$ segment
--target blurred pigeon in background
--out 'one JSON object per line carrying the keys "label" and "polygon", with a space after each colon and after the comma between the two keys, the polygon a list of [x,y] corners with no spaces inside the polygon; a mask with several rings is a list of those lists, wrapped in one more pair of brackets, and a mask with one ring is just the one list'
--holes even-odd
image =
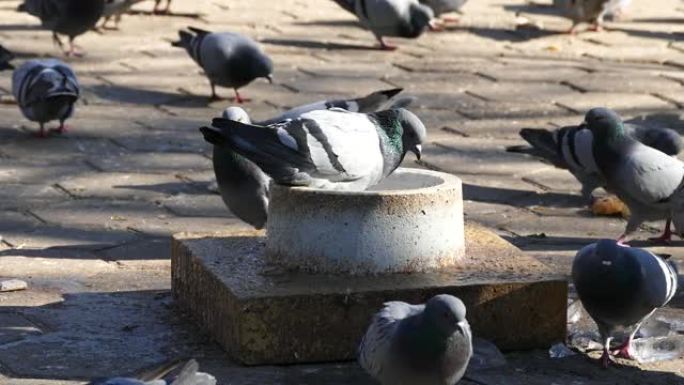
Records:
{"label": "blurred pigeon in background", "polygon": [[102,28],[108,29],[107,25],[110,19],[114,17],[115,26],[111,29],[118,29],[119,24],[121,20],[123,14],[129,11],[132,6],[146,0],[105,0],[105,5],[104,10],[102,16],[104,20],[102,24]]}
{"label": "blurred pigeon in background", "polygon": [[93,28],[104,12],[105,0],[25,0],[17,9],[21,12],[26,12],[40,19],[43,27],[53,32],[53,38],[56,44],[63,49],[63,44],[57,34],[67,35],[69,39],[69,49],[65,52],[67,56],[81,56],[82,54],[74,43],[75,38]]}
{"label": "blurred pigeon in background", "polygon": [[153,11],[153,13],[158,14],[169,14],[170,12],[170,8],[172,0],[166,0],[166,5],[164,9],[160,9],[159,6],[160,5],[162,0],[155,0],[155,5]]}
{"label": "blurred pigeon in background", "polygon": [[235,89],[235,102],[240,103],[247,100],[240,96],[238,89],[245,86],[258,78],[265,78],[272,82],[273,65],[271,60],[258,46],[254,41],[244,36],[231,32],[215,33],[188,26],[189,32],[183,30],[179,31],[180,40],[172,43],[173,46],[184,48],[195,62],[203,69],[210,82],[212,91],[212,100],[220,100],[215,90],[216,85]]}
{"label": "blurred pigeon in background", "polygon": [[407,151],[413,151],[420,159],[421,145],[426,139],[426,127],[413,113],[404,109],[388,110],[370,114],[356,113],[340,109],[310,111],[296,119],[268,126],[251,125],[221,118],[214,119],[211,127],[199,128],[207,141],[218,146],[226,146],[251,160],[279,184],[338,190],[365,190],[393,172],[400,165]]}
{"label": "blurred pigeon in background", "polygon": [[[520,136],[532,146],[513,146],[507,147],[507,151],[531,155],[546,161],[561,169],[566,169],[572,173],[582,185],[582,196],[591,201],[591,194],[594,189],[606,186],[606,181],[598,170],[593,159],[592,146],[592,136],[584,124],[577,126],[567,126],[554,130],[523,128],[520,132]],[[624,123],[625,134],[646,145],[672,156],[677,155],[684,146],[681,136],[672,129],[641,124],[632,124]]]}
{"label": "blurred pigeon in background", "polygon": [[416,0],[333,0],[343,8],[357,16],[362,25],[373,33],[379,42],[381,49],[393,50],[398,47],[388,44],[383,37],[417,38],[429,28],[435,28],[431,21],[434,17],[433,11],[428,6],[421,4]]}
{"label": "blurred pigeon in background", "polygon": [[211,375],[206,373],[198,372],[199,364],[193,359],[186,363],[178,373],[173,373],[179,370],[180,364],[162,367],[150,373],[142,375],[137,378],[120,377],[105,379],[91,381],[88,385],[216,385],[216,379]]}
{"label": "blurred pigeon in background", "polygon": [[9,62],[14,59],[15,55],[10,51],[4,47],[5,46],[0,45],[0,71],[12,69],[16,68]]}
{"label": "blurred pigeon in background", "polygon": [[66,128],[64,122],[73,114],[74,104],[79,97],[80,89],[78,81],[74,72],[67,64],[55,59],[46,59],[42,60],[32,60],[28,61],[14,71],[12,78],[12,92],[24,116],[28,119],[40,123],[40,137],[45,137],[44,123],[54,120],[59,120],[60,126],[56,131],[60,133],[64,132]]}
{"label": "blurred pigeon in background", "polygon": [[612,240],[600,240],[581,249],[575,256],[572,267],[572,278],[579,297],[584,307],[597,324],[604,346],[601,360],[604,367],[608,366],[611,360],[611,350],[610,343],[615,332],[620,328],[633,329],[624,343],[617,348],[617,356],[625,358],[631,358],[630,348],[631,342],[642,322],[657,309],[666,305],[673,297],[677,291],[678,275],[675,265],[644,249],[623,246]]}
{"label": "blurred pigeon in background", "polygon": [[473,352],[471,330],[466,318],[466,309],[462,301],[450,295],[443,294],[432,297],[425,305],[411,305],[404,302],[395,301],[385,303],[383,308],[374,316],[358,350],[358,359],[361,366],[373,377],[383,385],[417,384],[426,385],[454,385],[463,377]]}
{"label": "blurred pigeon in background", "polygon": [[672,221],[679,235],[684,231],[684,195],[682,191],[682,183],[684,179],[684,163],[677,159],[642,143],[627,135],[622,120],[614,111],[604,108],[594,108],[587,113],[585,119],[586,127],[590,130],[593,156],[597,170],[605,178],[607,190],[618,196],[628,207],[631,213],[625,231],[618,239],[621,243],[645,221],[667,219],[663,235],[658,240],[669,241],[671,236],[670,225]]}
{"label": "blurred pigeon in background", "polygon": [[450,20],[456,21],[456,18],[445,18],[443,15],[445,14],[459,12],[467,0],[419,0],[421,4],[426,5],[431,8],[433,12],[435,17],[442,18],[446,20],[452,19]]}
{"label": "blurred pigeon in background", "polygon": [[603,24],[603,20],[607,11],[605,6],[608,2],[614,0],[553,0],[553,5],[564,13],[567,17],[571,19],[573,23],[568,33],[572,34],[576,33],[578,25],[582,23],[587,23],[591,24],[590,30],[597,31],[601,31]]}

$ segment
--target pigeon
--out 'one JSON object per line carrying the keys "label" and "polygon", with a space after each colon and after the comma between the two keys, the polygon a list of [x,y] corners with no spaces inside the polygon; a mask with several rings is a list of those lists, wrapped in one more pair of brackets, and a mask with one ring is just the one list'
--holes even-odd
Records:
{"label": "pigeon", "polygon": [[631,3],[631,0],[610,0],[604,4],[604,8],[605,12],[604,17],[610,18],[613,22],[619,20],[623,18],[625,14],[627,9]]}
{"label": "pigeon", "polygon": [[[605,187],[606,183],[604,178],[597,170],[592,161],[590,132],[584,126],[567,126],[552,131],[544,129],[523,128],[520,132],[520,136],[532,146],[513,146],[507,147],[507,151],[532,155],[550,163],[559,168],[569,170],[582,185],[582,196],[589,201],[593,198],[591,192],[598,187]],[[673,129],[625,123],[625,134],[648,146],[652,147],[669,155],[674,156],[681,152],[684,142],[679,134]]]}
{"label": "pigeon", "polygon": [[162,0],[155,0],[155,5],[153,11],[153,13],[158,14],[169,14],[170,12],[171,0],[167,0],[166,3],[166,7],[163,9],[159,9],[159,5],[160,5]]}
{"label": "pigeon", "polygon": [[106,28],[109,21],[113,16],[115,24],[114,29],[118,29],[119,24],[124,13],[128,12],[131,7],[140,2],[145,0],[105,0],[105,5],[102,17],[105,19],[102,24],[102,28]]}
{"label": "pigeon", "polygon": [[3,46],[1,44],[0,47],[0,71],[14,69],[15,67],[10,63],[14,58],[14,54]]}
{"label": "pigeon", "polygon": [[118,377],[106,379],[94,380],[86,385],[216,385],[216,380],[212,375],[198,371],[199,367],[197,361],[192,359],[185,364],[177,375],[169,375],[177,370],[180,365],[176,364],[169,367],[165,367],[161,368],[155,373],[139,378]]}
{"label": "pigeon", "polygon": [[299,118],[267,126],[250,125],[223,118],[214,119],[211,127],[200,127],[205,140],[215,145],[226,146],[251,160],[277,183],[282,185],[301,186],[323,189],[349,191],[362,191],[376,184],[395,170],[403,160],[406,152],[411,151],[420,159],[421,146],[427,135],[425,126],[414,114],[405,109],[387,110],[368,114],[351,112],[339,109],[313,111],[303,114]]}
{"label": "pigeon", "polygon": [[424,4],[431,8],[433,12],[435,17],[442,17],[443,14],[456,12],[460,12],[460,10],[466,2],[468,0],[419,0],[421,4]]}
{"label": "pigeon", "polygon": [[18,7],[18,11],[26,12],[40,19],[43,27],[53,32],[53,39],[58,46],[63,49],[63,45],[58,34],[67,35],[69,39],[69,50],[65,52],[67,56],[82,56],[82,53],[74,43],[74,39],[78,36],[94,28],[97,22],[101,17],[104,10],[105,0],[26,0]]}
{"label": "pigeon", "polygon": [[265,78],[272,83],[273,65],[271,59],[263,53],[254,41],[244,36],[231,32],[215,33],[188,26],[189,32],[183,30],[179,31],[180,40],[172,43],[173,46],[184,48],[195,62],[203,69],[210,82],[212,91],[212,100],[220,100],[215,90],[216,85],[233,88],[236,96],[235,101],[240,104],[247,100],[240,96],[238,89],[248,84],[257,78]]}
{"label": "pigeon", "polygon": [[604,18],[607,12],[606,4],[612,0],[553,0],[553,5],[563,11],[567,17],[571,19],[573,23],[571,27],[567,32],[571,34],[576,33],[578,25],[583,22],[591,24],[590,30],[597,31],[601,31]]}
{"label": "pigeon", "polygon": [[666,305],[673,297],[677,291],[678,273],[675,265],[646,250],[619,245],[616,241],[604,239],[584,247],[575,256],[572,267],[572,278],[579,297],[584,307],[596,323],[605,346],[601,360],[604,367],[608,366],[611,359],[610,352],[610,342],[618,328],[633,329],[628,338],[617,350],[617,356],[631,359],[630,348],[631,342],[640,326],[655,310]]}
{"label": "pigeon", "polygon": [[631,213],[624,233],[617,240],[622,243],[646,220],[667,219],[664,234],[655,240],[669,242],[671,235],[670,226],[672,222],[680,235],[684,229],[684,195],[682,191],[684,176],[684,163],[677,159],[642,143],[627,135],[622,120],[614,111],[604,108],[594,108],[585,115],[585,125],[589,130],[588,136],[592,144],[592,150],[588,159],[592,159],[599,173],[605,178],[607,190],[618,196],[627,206]]}
{"label": "pigeon", "polygon": [[357,16],[363,26],[371,31],[379,42],[382,50],[393,50],[398,47],[389,44],[383,39],[387,36],[392,37],[417,38],[428,29],[437,28],[433,22],[434,14],[431,8],[419,3],[418,0],[333,0],[344,9]]}
{"label": "pigeon", "polygon": [[[271,179],[254,163],[225,146],[214,146],[213,153],[213,165],[217,183],[217,188],[224,202],[231,212],[239,218],[257,229],[262,229],[265,225],[267,218],[269,198],[269,184]],[[326,101],[313,103],[288,110],[277,118],[255,124],[263,126],[297,118],[302,114],[311,111],[336,107],[346,109],[353,112],[372,112],[389,102],[390,98],[401,92],[401,88],[391,90],[374,92],[363,98]],[[233,106],[226,109],[223,113],[223,118],[251,125],[251,120],[245,109]],[[400,98],[390,106],[398,108],[411,103],[413,98]]]}
{"label": "pigeon", "polygon": [[466,318],[466,308],[461,300],[451,295],[442,294],[432,297],[426,304],[414,305],[398,301],[386,302],[384,306],[374,317],[358,349],[358,360],[362,368],[383,385],[454,385],[463,377],[473,351],[471,330]]}
{"label": "pigeon", "polygon": [[66,129],[64,123],[73,113],[75,104],[80,94],[80,89],[78,81],[74,72],[67,64],[55,59],[45,59],[41,60],[31,60],[26,62],[14,71],[12,78],[12,92],[24,116],[28,119],[39,123],[40,127],[39,137],[45,137],[44,123],[54,120],[59,120],[60,125],[56,132],[63,133]]}
{"label": "pigeon", "polygon": [[[258,229],[262,229],[266,225],[268,211],[270,178],[253,162],[226,146],[215,145],[213,149],[213,165],[219,191],[224,202],[231,212],[240,219]],[[249,116],[241,107],[228,107],[223,114],[223,118],[247,124],[251,123]]]}

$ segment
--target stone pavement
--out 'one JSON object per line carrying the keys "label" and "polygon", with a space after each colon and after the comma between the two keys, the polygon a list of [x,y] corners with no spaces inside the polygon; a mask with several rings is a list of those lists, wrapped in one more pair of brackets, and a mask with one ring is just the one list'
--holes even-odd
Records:
{"label": "stone pavement", "polygon": [[[409,159],[406,165],[427,167],[453,173],[463,178],[467,217],[485,224],[542,261],[566,273],[575,250],[599,237],[615,237],[623,230],[623,219],[592,217],[578,194],[578,185],[568,173],[503,150],[505,146],[520,143],[516,131],[527,126],[551,128],[580,121],[587,108],[600,105],[613,107],[626,116],[667,123],[682,132],[684,97],[684,6],[677,0],[636,1],[628,13],[632,20],[608,24],[611,31],[570,36],[556,33],[570,27],[567,20],[553,15],[549,7],[516,0],[471,0],[459,25],[440,33],[430,33],[415,41],[400,41],[400,50],[390,53],[369,49],[375,44],[371,34],[358,28],[353,18],[330,1],[175,0],[171,9],[180,15],[164,17],[142,12],[124,17],[120,30],[88,34],[77,41],[89,52],[84,59],[69,59],[85,89],[67,135],[40,140],[30,136],[36,125],[22,118],[15,104],[0,103],[0,277],[15,277],[29,281],[28,291],[0,294],[0,385],[77,384],[90,377],[138,371],[178,357],[198,356],[202,366],[218,376],[221,384],[371,384],[354,363],[300,366],[243,368],[232,362],[173,305],[170,298],[169,235],[180,231],[203,231],[245,226],[228,214],[219,197],[207,188],[213,179],[209,148],[196,129],[226,106],[226,102],[208,103],[209,84],[185,53],[169,46],[178,29],[188,25],[209,29],[241,32],[258,39],[276,63],[274,86],[259,80],[243,90],[252,100],[245,108],[258,119],[270,117],[281,109],[333,96],[347,97],[398,86],[419,98],[414,110],[427,124],[431,142],[420,165]],[[463,384],[684,384],[684,360],[602,371],[582,356],[553,361],[542,351],[508,354],[509,367],[472,374]],[[24,59],[59,55],[47,31],[40,30],[36,18],[14,12],[18,1],[0,2],[0,42]],[[515,12],[543,25],[543,30],[515,29]],[[684,318],[684,295],[673,300],[671,313]],[[670,248],[658,248],[683,262],[680,240]],[[0,93],[10,93],[10,72],[0,75]],[[657,233],[658,223],[647,226],[641,237]],[[144,2],[134,9],[149,12],[152,2]]]}

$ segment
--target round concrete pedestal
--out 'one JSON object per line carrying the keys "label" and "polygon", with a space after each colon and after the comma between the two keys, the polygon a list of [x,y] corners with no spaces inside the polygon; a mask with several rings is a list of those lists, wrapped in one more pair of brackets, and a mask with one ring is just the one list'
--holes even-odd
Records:
{"label": "round concrete pedestal", "polygon": [[266,254],[271,261],[289,268],[320,273],[369,274],[427,271],[455,265],[464,255],[465,246],[461,181],[454,175],[424,170],[400,168],[371,190],[359,192],[333,191],[304,188],[293,188],[272,184],[267,227]]}

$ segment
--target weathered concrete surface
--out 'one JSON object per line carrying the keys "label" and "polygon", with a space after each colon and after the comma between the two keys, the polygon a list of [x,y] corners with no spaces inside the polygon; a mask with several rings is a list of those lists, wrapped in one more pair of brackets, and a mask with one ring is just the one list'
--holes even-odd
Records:
{"label": "weathered concrete surface", "polygon": [[[77,41],[89,54],[84,58],[67,58],[85,86],[68,134],[39,141],[31,136],[37,125],[26,121],[9,101],[10,72],[0,73],[0,276],[27,280],[28,291],[0,294],[0,311],[22,329],[0,328],[15,341],[0,344],[0,385],[73,385],[89,377],[135,371],[180,357],[197,356],[202,366],[216,374],[220,384],[372,384],[355,364],[245,368],[233,363],[166,300],[154,299],[170,290],[170,235],[177,231],[233,231],[247,228],[225,211],[219,197],[207,188],[213,178],[209,158],[211,150],[196,130],[228,105],[228,101],[209,102],[209,84],[186,53],[168,45],[179,29],[191,25],[207,29],[237,31],[257,39],[276,64],[275,85],[259,80],[243,90],[253,100],[244,107],[257,119],[272,117],[282,109],[328,97],[354,97],[374,87],[402,87],[419,98],[413,111],[425,121],[430,137],[420,166],[410,161],[407,166],[434,168],[456,174],[463,180],[466,218],[481,222],[557,272],[568,274],[572,256],[579,247],[600,237],[617,237],[625,226],[623,219],[591,217],[578,193],[579,185],[566,173],[525,157],[514,157],[502,151],[507,144],[522,144],[516,133],[521,127],[553,127],[580,122],[587,106],[602,105],[616,106],[625,117],[638,117],[683,131],[684,47],[681,34],[684,9],[678,0],[634,1],[626,20],[609,23],[610,31],[572,36],[555,33],[568,28],[571,22],[554,14],[550,8],[517,0],[469,0],[459,24],[442,33],[429,33],[416,40],[396,40],[401,48],[394,52],[372,51],[373,37],[331,1],[173,0],[172,11],[196,16],[150,16],[151,0],[136,5],[137,14],[125,16],[120,30],[86,34]],[[603,371],[583,357],[552,361],[539,351],[509,355],[509,366],[477,377],[477,385],[580,384],[662,385],[684,383],[684,360]],[[0,43],[18,54],[15,64],[34,57],[62,57],[36,18],[15,12],[20,0],[7,0],[0,7]],[[516,30],[515,13],[544,24],[542,31]],[[655,249],[682,263],[681,240]],[[104,326],[87,332],[67,319],[78,319],[88,313],[87,323]],[[142,325],[130,332],[110,327],[121,313],[129,325]],[[681,295],[667,308],[684,318],[684,299]],[[641,238],[657,234],[659,222],[642,227]],[[130,293],[136,306],[128,308],[118,292]]]}
{"label": "weathered concrete surface", "polygon": [[[567,286],[565,279],[479,225],[467,224],[465,233],[466,247],[464,260],[457,265],[432,273],[394,274],[364,276],[333,275],[289,272],[287,268],[268,262],[264,248],[265,237],[253,232],[227,232],[215,234],[179,234],[174,237],[172,257],[172,285],[174,297],[235,359],[249,365],[334,361],[353,359],[358,345],[371,317],[385,301],[396,300],[419,303],[438,293],[450,293],[462,299],[468,308],[468,318],[475,334],[492,341],[504,350],[543,348],[563,339],[565,334]],[[530,333],[530,325],[534,325],[534,332]]]}

